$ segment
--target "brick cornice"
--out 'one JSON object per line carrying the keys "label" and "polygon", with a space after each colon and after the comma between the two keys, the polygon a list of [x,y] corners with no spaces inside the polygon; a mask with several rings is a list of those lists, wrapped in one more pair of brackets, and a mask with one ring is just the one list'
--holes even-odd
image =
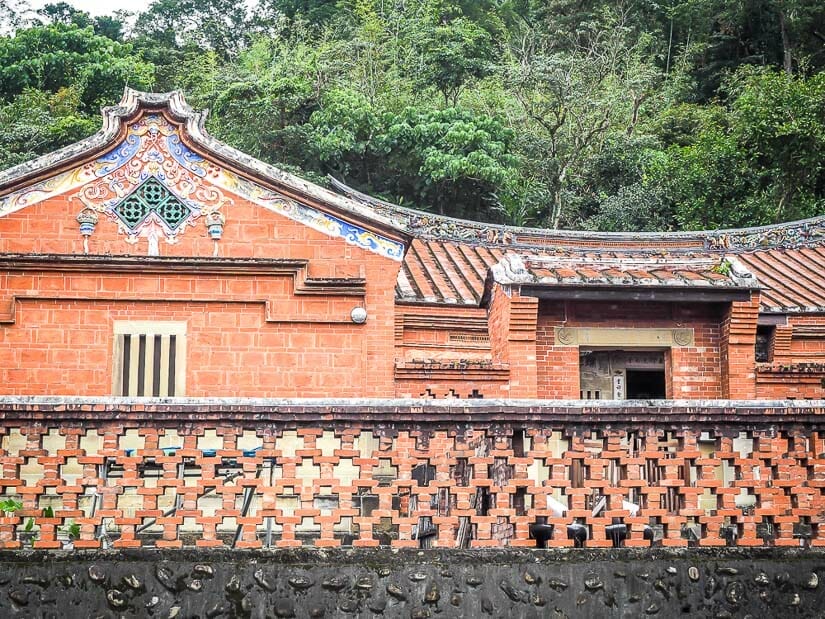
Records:
{"label": "brick cornice", "polygon": [[[80,274],[129,276],[133,277],[189,275],[193,278],[218,275],[222,277],[291,277],[293,281],[292,293],[297,296],[350,297],[361,299],[366,295],[366,279],[362,277],[340,278],[328,277],[316,278],[308,275],[309,259],[271,259],[196,257],[160,257],[48,254],[31,255],[21,254],[0,254],[0,271],[12,272],[57,273],[71,275]],[[98,291],[63,290],[49,290],[17,292],[13,291],[6,297],[0,296],[0,323],[14,323],[16,319],[16,300],[61,299],[104,301],[144,300],[141,294],[127,295],[107,295]],[[272,300],[264,297],[223,298],[219,295],[180,295],[158,294],[151,300],[169,302],[260,302],[266,305],[266,321],[271,322],[308,322],[351,323],[347,312],[340,315],[305,315],[285,316],[282,312],[274,310]]]}
{"label": "brick cornice", "polygon": [[434,378],[446,380],[466,380],[507,381],[510,376],[510,368],[508,364],[496,362],[470,360],[448,361],[432,360],[434,361],[409,361],[396,363],[395,372],[396,379],[411,379],[424,380]]}

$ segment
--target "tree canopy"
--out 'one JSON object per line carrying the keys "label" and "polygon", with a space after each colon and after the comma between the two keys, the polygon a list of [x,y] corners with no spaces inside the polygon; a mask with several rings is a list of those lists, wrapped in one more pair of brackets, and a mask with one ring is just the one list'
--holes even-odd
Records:
{"label": "tree canopy", "polygon": [[210,108],[209,130],[219,138],[259,158],[324,184],[329,174],[362,191],[414,207],[460,217],[519,225],[607,230],[667,230],[759,225],[825,214],[825,5],[817,0],[537,0],[403,0],[391,3],[374,0],[260,0],[251,11],[244,3],[225,0],[156,0],[142,13],[94,17],[65,2],[52,3],[33,13],[23,0],[13,0],[0,6],[0,167],[6,167],[80,139],[98,128],[98,107],[117,102],[124,86],[160,91],[182,88],[193,106]]}

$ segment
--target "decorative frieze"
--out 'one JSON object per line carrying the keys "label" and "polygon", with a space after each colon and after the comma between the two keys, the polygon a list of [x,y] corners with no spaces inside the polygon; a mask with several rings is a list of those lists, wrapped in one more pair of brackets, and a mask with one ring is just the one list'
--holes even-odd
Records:
{"label": "decorative frieze", "polygon": [[694,330],[689,328],[612,328],[590,327],[554,327],[556,344],[566,346],[580,346],[640,347],[685,347],[694,345]]}

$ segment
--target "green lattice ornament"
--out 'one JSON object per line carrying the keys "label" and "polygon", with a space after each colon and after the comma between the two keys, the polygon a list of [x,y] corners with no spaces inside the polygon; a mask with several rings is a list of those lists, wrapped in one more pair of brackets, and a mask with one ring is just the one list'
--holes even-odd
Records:
{"label": "green lattice ornament", "polygon": [[155,213],[165,226],[173,232],[191,216],[193,210],[181,201],[155,177],[150,177],[114,207],[113,212],[130,231],[134,232],[144,223],[151,213]]}

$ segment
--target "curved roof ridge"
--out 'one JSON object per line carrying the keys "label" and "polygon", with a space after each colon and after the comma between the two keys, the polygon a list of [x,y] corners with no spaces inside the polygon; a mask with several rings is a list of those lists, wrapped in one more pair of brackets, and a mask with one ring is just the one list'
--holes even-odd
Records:
{"label": "curved roof ridge", "polygon": [[178,90],[164,93],[152,93],[135,90],[127,87],[119,104],[102,108],[103,126],[95,134],[65,147],[0,172],[0,196],[30,181],[50,172],[72,164],[114,145],[126,122],[135,117],[141,109],[165,110],[177,121],[182,123],[190,139],[205,152],[222,160],[230,162],[244,173],[271,183],[282,186],[299,194],[326,204],[339,211],[407,236],[405,229],[394,220],[357,201],[298,177],[257,159],[230,146],[211,136],[204,126],[209,112],[196,110],[186,102],[182,91]]}
{"label": "curved roof ridge", "polygon": [[331,177],[333,191],[307,181],[248,155],[212,137],[205,128],[207,111],[198,111],[187,104],[181,90],[164,93],[149,93],[126,88],[119,104],[103,108],[103,127],[92,136],[58,150],[0,172],[0,196],[49,172],[74,163],[114,144],[125,123],[143,108],[167,110],[175,119],[183,124],[191,140],[206,152],[231,163],[244,173],[285,188],[297,194],[325,204],[341,213],[395,232],[405,237],[489,247],[546,249],[553,247],[568,250],[593,250],[630,249],[641,252],[717,251],[731,253],[745,253],[763,249],[790,249],[825,245],[825,215],[793,222],[748,228],[681,232],[601,232],[545,229],[491,224],[448,217],[405,207],[366,195]]}
{"label": "curved roof ridge", "polygon": [[522,227],[480,222],[441,215],[398,205],[363,193],[330,176],[330,181],[334,189],[372,208],[380,214],[394,220],[412,235],[419,238],[485,245],[540,248],[557,243],[562,245],[569,244],[582,249],[620,249],[629,248],[659,252],[663,249],[671,251],[687,251],[704,250],[734,252],[747,252],[762,249],[802,247],[825,242],[825,215],[796,221],[762,226],[731,229],[665,232],[604,232]]}

